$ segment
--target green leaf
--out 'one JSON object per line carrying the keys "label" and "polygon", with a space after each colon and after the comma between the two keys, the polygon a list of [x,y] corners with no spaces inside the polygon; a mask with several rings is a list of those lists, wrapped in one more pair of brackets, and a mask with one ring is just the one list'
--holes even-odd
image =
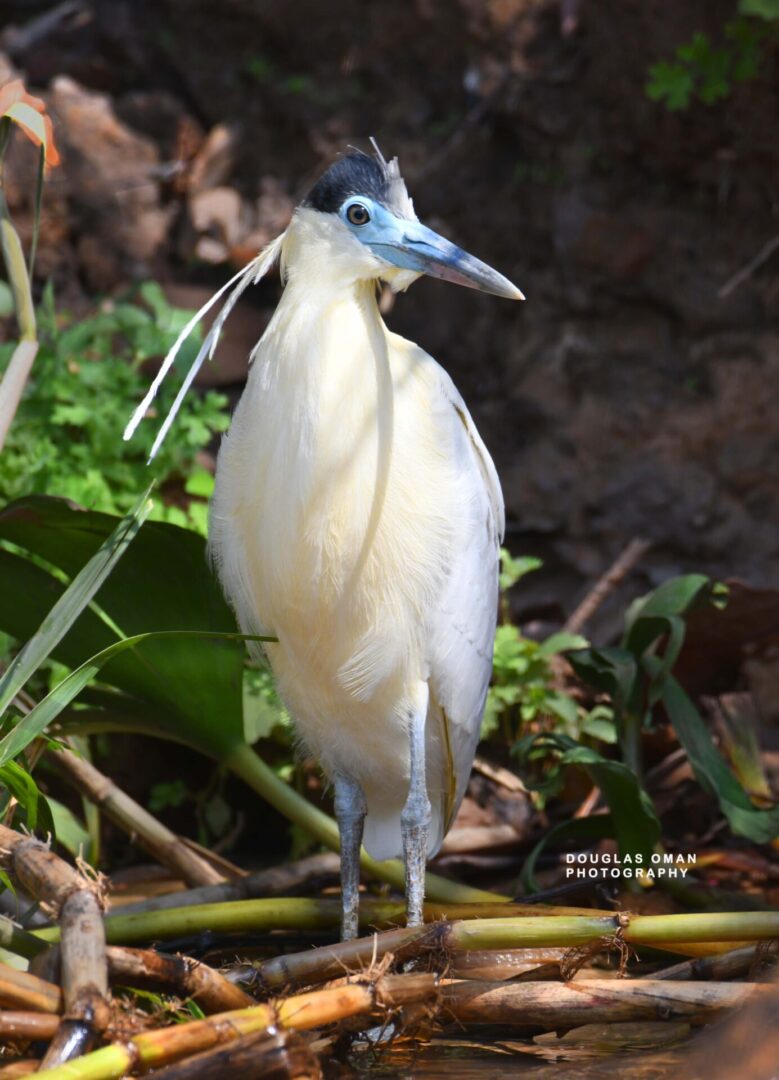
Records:
{"label": "green leaf", "polygon": [[678,63],[661,61],[651,66],[649,70],[649,80],[645,87],[645,92],[650,99],[658,102],[665,100],[666,107],[671,111],[677,111],[687,107],[693,92],[695,83],[694,76],[688,68]]}
{"label": "green leaf", "polygon": [[[243,742],[242,691],[245,651],[235,632],[235,620],[208,566],[203,537],[166,523],[147,521],[94,600],[98,608],[85,610],[54,649],[51,656],[73,669],[116,642],[120,633],[131,636],[157,631],[206,631],[185,641],[182,637],[167,639],[163,646],[118,652],[101,673],[101,680],[123,692],[125,702],[134,704],[133,712],[145,715],[163,734],[198,746],[217,758]],[[116,519],[108,515],[78,510],[59,500],[36,496],[20,500],[0,512],[0,539],[13,543],[74,576],[116,526]],[[50,573],[19,555],[0,550],[0,628],[20,640],[30,637],[64,589]]]}
{"label": "green leaf", "polygon": [[573,739],[561,734],[542,733],[534,736],[521,747],[520,755],[526,758],[544,752],[556,755],[558,768],[577,766],[585,770],[594,785],[599,787],[612,813],[614,834],[622,854],[641,853],[648,860],[660,838],[661,828],[650,798],[641,787],[634,773],[623,763],[605,758],[594,749],[577,744]]}
{"label": "green leaf", "polygon": [[0,787],[4,788],[9,795],[15,798],[25,813],[25,825],[30,832],[40,831],[44,833],[53,831],[53,824],[50,810],[46,800],[41,793],[34,779],[21,764],[11,761],[0,764]]}
{"label": "green leaf", "polygon": [[170,807],[177,807],[183,804],[190,796],[189,788],[186,782],[180,778],[175,780],[162,782],[153,785],[149,793],[148,808],[152,813],[157,813]]}
{"label": "green leaf", "polygon": [[37,631],[26,643],[0,680],[0,716],[34,673],[58,645],[79,615],[90,602],[104,583],[135,537],[151,508],[149,486],[126,517],[122,518],[99,549],[79,571],[65,591],[44,617]]}
{"label": "green leaf", "polygon": [[500,565],[499,586],[501,592],[506,592],[518,582],[525,575],[538,569],[542,566],[542,561],[536,557],[526,556],[512,557],[507,548],[501,548],[500,555]]}
{"label": "green leaf", "polygon": [[[26,715],[15,726],[0,742],[0,766],[13,759],[47,728],[104,667],[127,650],[134,650],[141,659],[152,678],[164,681],[168,658],[165,654],[174,653],[179,660],[186,659],[190,651],[188,647],[196,641],[207,641],[216,646],[223,641],[250,640],[274,640],[232,633],[224,634],[193,631],[162,631],[135,635],[118,641],[89,659],[64,679]],[[233,738],[224,739],[219,729],[207,732],[201,729],[191,732],[177,726],[178,737],[199,749],[205,748],[215,756],[226,756],[236,746]],[[171,687],[172,694],[189,696],[186,683]]]}
{"label": "green leaf", "polygon": [[696,708],[677,680],[672,676],[666,680],[663,696],[663,701],[678,738],[686,753],[698,782],[716,800],[734,832],[760,843],[767,843],[779,836],[779,807],[769,810],[761,810],[754,807],[749,797],[717,750],[705,725]]}
{"label": "green leaf", "polygon": [[192,496],[203,498],[210,498],[213,493],[215,480],[213,474],[204,469],[198,469],[192,473],[186,482],[185,487],[185,491]]}
{"label": "green leaf", "polygon": [[84,826],[68,807],[56,800],[49,797],[48,801],[53,821],[53,831],[58,842],[74,857],[85,855],[89,851],[91,842],[90,834]]}
{"label": "green leaf", "polygon": [[523,866],[521,878],[522,885],[526,893],[538,892],[538,885],[534,876],[536,863],[540,855],[547,846],[555,842],[582,841],[596,841],[613,835],[613,818],[611,814],[598,814],[585,818],[569,819],[554,826],[546,832],[528,855]]}
{"label": "green leaf", "polygon": [[572,650],[579,650],[586,649],[590,643],[581,635],[564,632],[558,632],[546,639],[539,647],[537,655],[543,658],[548,658],[554,655]]}
{"label": "green leaf", "polygon": [[633,695],[638,673],[636,661],[632,654],[623,648],[611,647],[603,647],[571,652],[567,658],[580,678],[594,688],[611,696],[617,709],[623,709]]}
{"label": "green leaf", "polygon": [[613,712],[609,707],[600,705],[594,708],[587,714],[581,724],[581,732],[608,744],[617,744],[617,731]]}
{"label": "green leaf", "polygon": [[738,9],[742,15],[758,17],[768,21],[772,21],[779,20],[779,0],[739,0]]}
{"label": "green leaf", "polygon": [[[637,599],[630,605],[626,618],[626,628],[622,646],[635,654],[642,653],[664,631],[662,621],[677,616],[687,616],[692,609],[708,599],[712,591],[712,580],[704,575],[693,574],[670,579],[645,596]],[[661,621],[659,628],[656,619]]]}

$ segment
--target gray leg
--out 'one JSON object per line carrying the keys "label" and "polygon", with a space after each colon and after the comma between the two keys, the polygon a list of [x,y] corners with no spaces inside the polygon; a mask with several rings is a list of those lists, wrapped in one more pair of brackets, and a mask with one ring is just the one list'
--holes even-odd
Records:
{"label": "gray leg", "polygon": [[350,940],[358,936],[359,883],[360,871],[359,861],[364,821],[367,810],[365,799],[360,785],[350,777],[342,774],[335,778],[335,811],[340,833],[342,918],[342,940]]}
{"label": "gray leg", "polygon": [[410,776],[408,797],[401,815],[401,824],[405,866],[407,909],[407,925],[412,926],[422,925],[423,921],[423,912],[425,873],[427,854],[428,832],[431,819],[431,805],[428,798],[426,784],[425,745],[425,733],[427,714],[427,692],[410,719],[409,733],[410,749]]}

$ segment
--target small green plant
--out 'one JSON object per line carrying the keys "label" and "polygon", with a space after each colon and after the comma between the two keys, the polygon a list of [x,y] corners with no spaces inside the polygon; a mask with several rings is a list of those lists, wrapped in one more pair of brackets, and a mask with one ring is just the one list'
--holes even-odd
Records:
{"label": "small green plant", "polygon": [[562,770],[572,765],[583,769],[601,790],[610,813],[561,822],[538,844],[527,861],[525,879],[529,884],[537,854],[550,839],[590,839],[616,835],[621,853],[651,853],[660,836],[658,820],[651,800],[641,785],[641,733],[657,723],[659,708],[671,723],[699,784],[716,802],[734,833],[760,843],[770,842],[779,835],[779,808],[764,809],[756,805],[716,746],[698,710],[673,673],[686,636],[686,619],[693,610],[707,604],[723,607],[728,590],[700,574],[669,579],[651,593],[635,601],[626,612],[624,636],[618,646],[590,647],[570,652],[567,657],[580,679],[593,690],[608,697],[615,718],[621,762],[556,732],[543,731],[526,735],[513,748],[522,765],[534,772],[536,780],[526,779],[527,784],[548,795],[557,792],[562,784]]}
{"label": "small green plant", "polygon": [[741,16],[726,23],[723,29],[723,43],[715,44],[704,32],[696,32],[690,41],[677,47],[673,59],[655,62],[649,69],[649,78],[644,91],[650,99],[663,104],[670,111],[679,111],[688,108],[694,98],[709,106],[729,96],[735,84],[754,78],[758,73],[768,32],[766,22],[779,18],[779,5],[773,0],[742,0],[739,9]]}
{"label": "small green plant", "polygon": [[[141,369],[148,359],[164,355],[191,314],[168,304],[159,286],[150,282],[141,286],[136,300],[123,302],[105,301],[95,313],[79,321],[55,312],[51,290],[47,290],[38,317],[41,347],[4,449],[0,474],[0,499],[7,500],[34,493],[64,496],[85,507],[118,514],[128,509],[153,475],[167,491],[173,483],[178,506],[171,500],[157,500],[153,516],[205,532],[212,476],[197,463],[197,453],[228,425],[227,398],[214,392],[188,396],[173,430],[150,468],[146,463],[153,435],[150,425],[141,428],[131,443],[121,440],[127,416],[142,397],[148,379]],[[165,385],[161,392],[160,409],[165,413],[175,395],[176,385]],[[185,370],[198,343],[194,341],[182,350],[181,363]],[[0,346],[0,370],[8,363],[14,346]]]}
{"label": "small green plant", "polygon": [[493,658],[493,680],[488,694],[481,734],[483,739],[490,738],[499,730],[506,745],[511,745],[527,727],[538,721],[544,721],[572,736],[586,733],[606,741],[614,741],[614,729],[609,711],[603,707],[588,711],[579,706],[575,700],[560,687],[554,671],[555,657],[568,650],[585,648],[589,643],[579,635],[557,632],[541,643],[523,636],[511,622],[507,593],[523,576],[541,567],[541,561],[533,557],[512,557],[507,550],[502,549],[500,579],[502,623],[497,627]]}

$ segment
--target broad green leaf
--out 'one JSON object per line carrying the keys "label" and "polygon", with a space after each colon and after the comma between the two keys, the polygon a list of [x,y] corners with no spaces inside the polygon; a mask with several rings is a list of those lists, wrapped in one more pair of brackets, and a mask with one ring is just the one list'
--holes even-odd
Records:
{"label": "broad green leaf", "polygon": [[526,740],[517,748],[521,757],[527,759],[546,752],[556,755],[557,760],[551,772],[573,765],[583,768],[594,784],[600,788],[612,814],[613,831],[622,854],[641,853],[648,860],[660,838],[661,830],[651,799],[641,787],[634,773],[624,763],[605,758],[594,749],[580,745],[564,734],[543,733]]}
{"label": "broad green leaf", "polygon": [[779,0],[739,0],[738,9],[741,14],[751,16],[758,17],[770,21],[779,21]]}
{"label": "broad green leaf", "polygon": [[[119,651],[101,673],[101,681],[122,691],[135,714],[145,714],[154,727],[163,726],[165,735],[196,745],[219,758],[243,741],[242,690],[245,649],[235,634],[235,621],[208,566],[203,537],[168,523],[147,521],[95,598],[96,609],[84,611],[51,653],[53,657],[74,669],[118,640],[117,633],[132,636],[161,631],[203,631],[186,642],[173,638],[160,648]],[[110,515],[75,509],[61,500],[32,496],[11,504],[0,513],[0,539],[16,544],[73,576],[92,556],[117,524]],[[0,551],[0,628],[20,640],[28,638],[64,590],[57,579],[19,554]],[[108,616],[108,623],[97,614],[98,610]]]}
{"label": "broad green leaf", "polygon": [[134,507],[116,526],[95,554],[81,567],[71,583],[43,618],[36,633],[29,638],[0,681],[0,717],[32,675],[48,657],[104,583],[135,537],[151,509],[150,492],[151,488],[147,488]]}
{"label": "broad green leaf", "polygon": [[30,831],[51,832],[53,828],[52,818],[47,801],[40,791],[34,779],[21,764],[11,761],[0,764],[0,790],[15,798],[24,811],[26,828]]}
{"label": "broad green leaf", "polygon": [[630,605],[626,618],[626,628],[622,646],[635,655],[641,655],[660,634],[667,632],[663,628],[669,618],[686,616],[698,604],[711,596],[713,589],[712,581],[704,575],[692,574],[670,579],[645,596],[638,599]]}
{"label": "broad green leaf", "polygon": [[58,842],[74,857],[85,855],[89,851],[91,844],[90,834],[84,826],[68,807],[54,799],[48,798],[48,802],[53,821],[53,831]]}
{"label": "broad green leaf", "polygon": [[[185,659],[191,644],[197,640],[208,640],[215,646],[225,640],[232,642],[239,640],[269,640],[245,635],[209,633],[194,631],[162,631],[136,635],[120,640],[89,659],[64,679],[0,740],[0,766],[14,758],[47,728],[101,670],[127,650],[134,650],[140,657],[152,678],[161,681],[168,666],[166,654],[172,651]],[[219,757],[224,756],[235,746],[234,740],[225,741],[218,727],[211,731],[196,730],[193,736],[179,727],[181,737],[197,748]],[[171,696],[182,695],[186,698],[192,697],[186,684],[170,687]]]}
{"label": "broad green leaf", "polygon": [[[555,842],[600,840],[614,835],[612,814],[596,814],[585,818],[570,819],[557,824],[547,831],[528,855],[524,863],[521,878],[522,886],[528,894],[538,891],[538,886],[534,876],[535,866],[539,856],[547,846]],[[524,897],[518,897],[519,902]]]}
{"label": "broad green leaf", "polygon": [[650,798],[640,785],[634,773],[623,763],[605,758],[592,748],[575,745],[561,756],[562,765],[577,765],[584,769],[595,785],[599,787],[612,813],[614,830],[621,854],[642,853],[648,861],[661,835],[661,827]]}
{"label": "broad green leaf", "polygon": [[546,639],[539,647],[537,656],[548,658],[554,655],[572,650],[582,650],[588,648],[589,642],[581,635],[564,632],[558,632]]}
{"label": "broad green leaf", "polygon": [[666,680],[663,701],[678,738],[687,755],[698,782],[718,803],[734,832],[760,843],[767,843],[779,836],[779,807],[769,810],[757,809],[713,744],[711,737],[695,706],[676,679],[672,676]]}
{"label": "broad green leaf", "polygon": [[567,657],[577,674],[586,682],[594,688],[610,695],[618,709],[624,708],[634,692],[638,671],[635,658],[625,648],[605,647],[570,652]]}

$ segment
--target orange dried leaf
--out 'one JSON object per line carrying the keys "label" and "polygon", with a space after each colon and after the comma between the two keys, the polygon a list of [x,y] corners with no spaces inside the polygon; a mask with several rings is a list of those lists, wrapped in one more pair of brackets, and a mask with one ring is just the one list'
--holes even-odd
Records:
{"label": "orange dried leaf", "polygon": [[45,159],[48,166],[57,166],[60,162],[60,157],[55,145],[51,118],[46,113],[46,105],[43,100],[32,95],[27,92],[22,81],[17,79],[0,87],[0,118],[7,117],[15,122],[35,144],[44,148]]}

